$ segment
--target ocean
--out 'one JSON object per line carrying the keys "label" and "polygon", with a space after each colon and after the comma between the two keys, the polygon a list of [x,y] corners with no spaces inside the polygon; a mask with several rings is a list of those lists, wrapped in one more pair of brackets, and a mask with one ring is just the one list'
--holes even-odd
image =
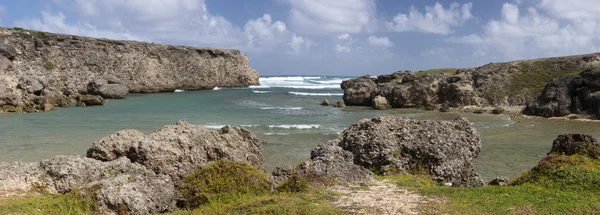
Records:
{"label": "ocean", "polygon": [[[263,145],[267,169],[271,170],[277,166],[285,164],[296,164],[310,157],[310,150],[319,144],[335,138],[346,128],[360,119],[382,115],[398,115],[416,119],[441,120],[452,120],[460,113],[444,113],[411,109],[401,109],[378,111],[368,107],[355,107],[337,108],[319,105],[323,99],[328,99],[333,103],[342,100],[343,92],[340,88],[340,82],[353,77],[321,76],[277,76],[260,78],[261,85],[242,89],[225,89],[217,88],[213,90],[149,94],[132,94],[121,100],[110,100],[104,106],[57,108],[53,111],[30,114],[0,114],[0,161],[9,162],[19,161],[32,162],[50,158],[56,155],[83,155],[93,142],[122,129],[136,129],[148,133],[168,124],[173,124],[180,119],[184,119],[193,124],[199,124],[216,129],[228,124],[245,127],[258,135],[261,140],[266,141]],[[509,116],[493,115],[461,114],[469,119],[481,134],[483,147],[477,168],[485,180],[500,176],[514,177],[531,168],[548,152],[557,135],[565,133],[587,133],[600,137],[600,131],[595,123],[558,120],[534,119],[513,119]]]}

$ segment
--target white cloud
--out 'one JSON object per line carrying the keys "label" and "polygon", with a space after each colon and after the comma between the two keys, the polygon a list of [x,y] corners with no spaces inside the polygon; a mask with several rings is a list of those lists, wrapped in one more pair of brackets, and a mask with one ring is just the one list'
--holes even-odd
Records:
{"label": "white cloud", "polygon": [[444,57],[448,58],[450,54],[454,53],[454,50],[449,48],[445,48],[438,47],[434,48],[428,49],[422,52],[421,51],[421,56],[430,57],[430,56],[437,57]]}
{"label": "white cloud", "polygon": [[349,33],[358,33],[373,30],[375,27],[376,20],[375,16],[376,10],[375,0],[346,0],[342,1],[338,0],[288,0],[291,7],[290,14],[291,23],[296,30],[305,33],[315,34],[348,32]]}
{"label": "white cloud", "polygon": [[263,17],[254,20],[250,20],[245,24],[244,29],[244,34],[247,40],[248,47],[254,48],[269,47],[273,47],[277,45],[282,43],[290,34],[286,27],[285,23],[280,21],[272,22],[272,17],[268,14],[264,14]]}
{"label": "white cloud", "polygon": [[[596,36],[600,31],[600,23],[597,18],[590,15],[569,15],[571,10],[578,10],[579,8],[572,7],[560,15],[555,15],[553,10],[543,13],[545,8],[549,7],[548,3],[543,2],[539,5],[543,8],[528,8],[524,14],[521,13],[520,9],[517,5],[508,3],[503,5],[502,10],[502,20],[492,20],[487,23],[482,34],[478,35],[474,34],[463,37],[450,39],[449,41],[463,43],[473,44],[477,46],[478,52],[487,54],[491,51],[496,51],[508,59],[515,59],[577,54],[597,51],[600,44],[600,39]],[[542,14],[537,10],[542,9]]]}
{"label": "white cloud", "polygon": [[565,19],[573,21],[580,20],[596,20],[600,19],[600,12],[599,1],[595,0],[541,0],[540,7],[546,10],[553,16],[558,18]]}
{"label": "white cloud", "polygon": [[335,40],[335,44],[334,48],[336,52],[348,52],[352,51],[354,45],[356,41],[357,40],[353,39],[351,35],[347,33],[343,33],[343,34],[338,35]]}
{"label": "white cloud", "polygon": [[394,43],[390,41],[388,37],[377,37],[373,35],[369,36],[367,39],[368,43],[374,46],[378,46],[386,48],[390,48],[390,47],[394,46]]}
{"label": "white cloud", "polygon": [[437,3],[433,6],[426,6],[424,14],[414,7],[411,7],[409,14],[398,14],[393,18],[393,22],[385,22],[388,29],[393,31],[400,32],[412,31],[419,32],[447,35],[453,33],[452,27],[462,26],[469,20],[473,18],[473,15],[471,14],[472,4],[468,3],[461,5],[458,3],[452,3],[449,8],[445,8],[439,3]]}
{"label": "white cloud", "polygon": [[291,38],[290,42],[288,43],[293,53],[298,54],[310,51],[311,46],[315,45],[313,44],[315,43],[310,40],[306,39],[300,36],[298,36],[294,33]]}

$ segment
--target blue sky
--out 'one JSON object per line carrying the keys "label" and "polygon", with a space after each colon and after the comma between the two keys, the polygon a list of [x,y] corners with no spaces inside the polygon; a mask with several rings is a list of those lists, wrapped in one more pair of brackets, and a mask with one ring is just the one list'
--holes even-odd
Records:
{"label": "blue sky", "polygon": [[249,56],[251,66],[264,75],[294,74],[311,75],[376,75],[402,70],[416,70],[447,67],[473,67],[492,62],[597,52],[600,46],[600,5],[597,0],[459,0],[455,1],[437,0],[186,0],[1,0],[0,5],[0,25],[10,27],[21,27],[45,31],[117,39],[138,40],[170,44],[230,48],[240,49]]}

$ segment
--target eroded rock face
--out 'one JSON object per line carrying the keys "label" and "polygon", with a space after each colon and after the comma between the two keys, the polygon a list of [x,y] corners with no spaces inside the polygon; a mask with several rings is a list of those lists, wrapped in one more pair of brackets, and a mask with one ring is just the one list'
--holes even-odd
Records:
{"label": "eroded rock face", "polygon": [[151,43],[128,41],[121,41],[48,33],[38,34],[25,30],[0,28],[0,86],[13,90],[5,95],[0,88],[0,99],[15,97],[26,102],[33,95],[39,95],[40,90],[47,89],[58,92],[63,96],[76,96],[80,94],[88,94],[88,83],[98,79],[103,79],[109,82],[103,87],[92,87],[92,91],[106,99],[123,97],[127,92],[136,93],[171,92],[176,89],[197,90],[212,89],[216,87],[245,87],[259,84],[259,74],[248,65],[248,57],[237,50],[203,48],[165,45]]}
{"label": "eroded rock face", "polygon": [[93,106],[104,105],[105,102],[106,104],[106,100],[100,96],[94,95],[84,95],[82,96],[81,97],[81,103],[82,101],[85,105],[86,106]]}
{"label": "eroded rock face", "polygon": [[373,99],[372,103],[374,108],[378,110],[386,110],[391,108],[391,105],[389,105],[387,100],[385,97],[381,96],[377,96]]}
{"label": "eroded rock face", "polygon": [[577,154],[586,155],[596,158],[600,159],[600,145],[594,137],[590,135],[584,134],[564,134],[558,136],[553,142],[551,150],[548,154],[571,155]]}
{"label": "eroded rock face", "polygon": [[377,86],[368,74],[352,80],[346,80],[341,83],[341,87],[344,91],[343,99],[345,104],[350,106],[354,105],[356,106],[367,105],[371,105],[372,93],[377,92]]}
{"label": "eroded rock face", "polygon": [[465,118],[459,117],[452,121],[437,121],[413,120],[403,117],[389,116],[361,120],[342,132],[340,139],[332,140],[313,149],[311,153],[311,159],[292,169],[288,167],[277,168],[273,173],[275,181],[282,181],[296,170],[300,169],[301,174],[337,180],[343,183],[361,183],[373,179],[373,172],[384,174],[423,173],[431,175],[437,182],[454,186],[483,186],[483,182],[475,171],[475,166],[481,147],[479,134]]}
{"label": "eroded rock face", "polygon": [[264,161],[261,142],[254,134],[243,128],[226,126],[217,131],[212,131],[203,126],[192,125],[183,120],[174,125],[168,125],[148,135],[134,130],[126,130],[117,132],[94,143],[87,153],[87,157],[105,161],[115,160],[122,157],[126,157],[133,162],[141,164],[157,173],[171,176],[177,182],[186,175],[211,161],[222,159],[249,163],[262,169]]}
{"label": "eroded rock face", "polygon": [[122,99],[128,94],[129,90],[126,86],[122,84],[110,83],[107,80],[103,79],[97,79],[92,81],[87,85],[87,87],[88,93],[92,95],[97,95],[101,96],[106,99]]}
{"label": "eroded rock face", "polygon": [[537,101],[529,103],[525,109],[523,114],[547,117],[559,117],[574,114],[587,113],[593,115],[597,118],[600,118],[600,70],[594,70],[590,69],[583,72],[578,77],[563,77],[554,79],[546,85],[542,94],[538,97]]}
{"label": "eroded rock face", "polygon": [[459,117],[453,121],[439,121],[413,120],[403,117],[387,116],[368,119],[364,119],[353,125],[341,134],[342,140],[337,144],[343,149],[351,152],[354,156],[354,163],[364,167],[384,174],[388,173],[403,172],[410,173],[424,171],[429,173],[437,182],[450,183],[454,186],[478,186],[482,183],[474,169],[481,147],[479,135],[466,119]]}
{"label": "eroded rock face", "polygon": [[51,192],[64,193],[76,191],[93,195],[98,200],[100,207],[106,211],[118,212],[124,208],[133,214],[152,214],[174,210],[179,196],[175,188],[182,177],[214,160],[224,159],[249,163],[263,168],[262,146],[256,136],[245,129],[236,127],[226,126],[215,132],[201,126],[192,125],[180,120],[176,125],[166,126],[149,135],[133,130],[120,131],[97,142],[88,150],[88,157],[72,156],[60,156],[37,163],[0,163],[0,191],[27,190],[43,187]]}

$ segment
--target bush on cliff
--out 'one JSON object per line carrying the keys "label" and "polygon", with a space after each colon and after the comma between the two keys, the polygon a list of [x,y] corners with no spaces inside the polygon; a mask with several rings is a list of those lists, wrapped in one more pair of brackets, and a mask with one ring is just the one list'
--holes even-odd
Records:
{"label": "bush on cliff", "polygon": [[210,202],[225,202],[234,200],[243,196],[261,195],[269,192],[271,187],[271,183],[267,174],[246,163],[226,161],[227,160],[219,160],[208,165],[191,174],[187,175],[181,182],[179,189],[186,201],[186,206],[190,208],[194,208]]}

